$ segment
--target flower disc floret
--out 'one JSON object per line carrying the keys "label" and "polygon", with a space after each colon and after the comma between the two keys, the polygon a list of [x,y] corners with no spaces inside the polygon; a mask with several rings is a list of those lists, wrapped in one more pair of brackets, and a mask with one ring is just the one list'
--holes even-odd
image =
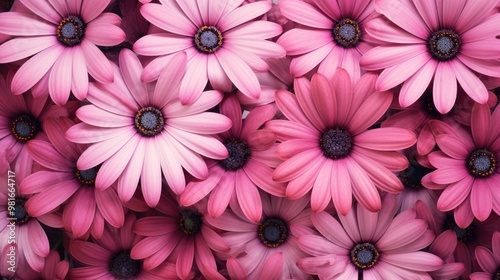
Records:
{"label": "flower disc floret", "polygon": [[30,114],[23,113],[17,115],[12,118],[11,123],[11,132],[18,142],[26,142],[30,140],[35,138],[37,134],[41,131],[41,125],[39,121],[35,117]]}
{"label": "flower disc floret", "polygon": [[346,157],[350,154],[353,144],[353,140],[351,134],[347,130],[339,128],[334,128],[326,131],[321,135],[320,142],[320,147],[326,157],[333,159],[341,159]]}
{"label": "flower disc floret", "polygon": [[61,21],[57,27],[57,38],[60,43],[66,46],[71,47],[80,44],[83,39],[85,30],[85,25],[83,21],[77,16],[69,15]]}
{"label": "flower disc floret", "polygon": [[188,236],[192,236],[200,232],[202,224],[202,216],[198,211],[189,209],[183,209],[179,218],[179,224],[181,229],[184,234]]}
{"label": "flower disc floret", "polygon": [[247,163],[251,156],[251,151],[248,145],[244,142],[238,139],[228,138],[224,143],[224,145],[227,149],[229,154],[227,158],[223,160],[219,161],[219,163],[224,169],[229,171],[233,171],[237,170],[241,168]]}
{"label": "flower disc floret", "polygon": [[455,31],[447,29],[442,29],[430,34],[430,38],[428,40],[428,47],[430,52],[434,58],[440,61],[445,61],[453,59],[458,53],[460,49],[461,43],[460,37]]}
{"label": "flower disc floret", "polygon": [[366,269],[371,267],[375,265],[379,259],[380,253],[374,245],[370,243],[357,243],[351,250],[350,254],[352,263],[359,269]]}
{"label": "flower disc floret", "polygon": [[165,120],[163,114],[159,109],[152,107],[148,107],[144,108],[141,108],[136,115],[134,121],[135,126],[137,130],[141,135],[149,137],[151,136],[155,136],[163,130],[165,124]]}
{"label": "flower disc floret", "polygon": [[130,257],[130,251],[123,251],[115,254],[112,257],[109,264],[109,269],[111,273],[115,278],[120,279],[128,279],[136,276],[140,273],[141,269],[141,261],[132,259]]}
{"label": "flower disc floret", "polygon": [[271,248],[275,248],[281,246],[286,240],[288,236],[289,229],[287,224],[282,220],[278,218],[267,218],[264,222],[259,225],[257,233],[258,237],[263,244]]}
{"label": "flower disc floret", "polygon": [[339,45],[345,48],[352,48],[356,46],[359,42],[362,36],[361,28],[358,22],[354,20],[348,18],[344,18],[337,22],[332,30],[332,34],[335,42]]}
{"label": "flower disc floret", "polygon": [[470,154],[467,160],[467,167],[470,174],[476,177],[487,177],[493,174],[496,170],[496,158],[494,154],[490,151],[486,149],[478,149]]}
{"label": "flower disc floret", "polygon": [[194,42],[196,47],[200,52],[207,53],[212,53],[218,50],[222,46],[223,38],[222,34],[216,27],[212,26],[202,26],[197,32],[194,37]]}

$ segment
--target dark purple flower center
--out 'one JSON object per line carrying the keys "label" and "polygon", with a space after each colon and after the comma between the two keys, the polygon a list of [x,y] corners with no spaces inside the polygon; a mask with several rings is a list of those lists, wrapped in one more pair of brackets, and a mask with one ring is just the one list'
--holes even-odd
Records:
{"label": "dark purple flower center", "polygon": [[95,181],[97,173],[100,167],[98,166],[85,170],[77,170],[75,176],[76,174],[76,179],[82,184],[86,186],[92,187],[95,185]]}
{"label": "dark purple flower center", "polygon": [[85,25],[81,19],[73,15],[69,15],[61,21],[57,27],[57,38],[61,44],[70,47],[80,44],[84,37]]}
{"label": "dark purple flower center", "polygon": [[399,177],[405,188],[412,190],[417,190],[423,188],[421,181],[424,176],[433,171],[433,170],[425,167],[419,164],[416,160],[412,159],[408,168],[400,172]]}
{"label": "dark purple flower center", "polygon": [[354,20],[348,18],[344,18],[335,24],[332,33],[335,42],[339,45],[345,48],[351,48],[356,46],[359,42],[361,38],[362,34],[360,26],[358,22]]}
{"label": "dark purple flower center", "polygon": [[11,119],[11,131],[16,140],[20,142],[26,142],[30,140],[35,138],[35,137],[41,130],[41,125],[39,121],[35,117],[30,114],[24,113],[16,115]]}
{"label": "dark purple flower center", "polygon": [[268,247],[275,248],[281,246],[286,240],[288,236],[289,230],[287,223],[281,219],[277,218],[266,218],[263,223],[261,223],[258,227],[257,235],[261,242]]}
{"label": "dark purple flower center", "polygon": [[184,234],[188,236],[192,236],[196,234],[201,230],[202,222],[202,216],[198,211],[189,209],[181,209],[180,213],[179,222],[179,223],[181,230]]}
{"label": "dark purple flower center", "polygon": [[223,38],[222,34],[216,27],[212,26],[202,26],[197,32],[194,37],[194,42],[196,47],[200,52],[207,53],[212,53],[218,50],[222,46]]}
{"label": "dark purple flower center", "polygon": [[333,128],[326,131],[321,135],[320,140],[320,147],[326,157],[333,159],[340,159],[344,158],[350,154],[353,144],[353,140],[350,134],[347,130],[338,128]]}
{"label": "dark purple flower center", "polygon": [[442,29],[430,34],[428,41],[428,47],[429,51],[433,57],[437,60],[442,61],[446,61],[454,58],[460,50],[461,42],[460,38],[458,34],[452,30],[446,29]]}
{"label": "dark purple flower center", "polygon": [[496,271],[492,276],[492,280],[500,280],[500,267],[498,267]]}
{"label": "dark purple flower center", "polygon": [[376,264],[380,256],[380,253],[374,245],[370,243],[357,243],[351,250],[350,254],[352,263],[359,269],[366,269],[370,268]]}
{"label": "dark purple flower center", "polygon": [[487,177],[493,174],[496,170],[496,158],[494,154],[490,151],[486,149],[479,149],[472,152],[469,156],[467,160],[467,167],[470,174],[476,177]]}
{"label": "dark purple flower center", "polygon": [[150,137],[156,135],[162,131],[164,127],[165,123],[165,119],[162,113],[159,109],[152,107],[148,107],[144,108],[141,108],[136,115],[134,120],[135,126],[138,132],[144,136]]}
{"label": "dark purple flower center", "polygon": [[113,255],[109,263],[109,270],[113,276],[117,279],[127,279],[132,278],[136,276],[140,273],[141,269],[141,261],[137,260],[131,259],[129,251],[123,251],[117,253]]}
{"label": "dark purple flower center", "polygon": [[450,229],[454,231],[457,237],[457,240],[462,241],[460,242],[466,243],[473,239],[474,237],[474,229],[472,225],[469,226],[465,228],[462,228],[457,225],[452,215],[448,215],[446,219],[444,224],[444,228],[445,230],[449,230]]}
{"label": "dark purple flower center", "polygon": [[13,220],[16,225],[22,225],[27,223],[30,219],[31,218],[28,214],[24,207],[26,200],[27,199],[21,198],[16,198],[13,200],[9,200],[7,203],[7,214],[8,218]]}
{"label": "dark purple flower center", "polygon": [[226,170],[230,171],[234,171],[244,166],[249,160],[251,155],[251,151],[248,145],[244,142],[238,139],[229,138],[224,141],[224,144],[229,154],[227,158],[219,161],[219,164]]}

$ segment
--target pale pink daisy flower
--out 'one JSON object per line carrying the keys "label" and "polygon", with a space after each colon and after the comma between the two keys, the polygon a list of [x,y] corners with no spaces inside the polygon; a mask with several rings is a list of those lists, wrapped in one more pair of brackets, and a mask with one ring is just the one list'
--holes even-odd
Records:
{"label": "pale pink daisy flower", "polygon": [[485,247],[481,246],[476,247],[475,251],[475,255],[478,262],[483,272],[476,272],[471,274],[470,277],[471,280],[495,280],[500,279],[500,232],[495,232],[492,238],[492,245],[491,250]]}
{"label": "pale pink daisy flower", "polygon": [[497,5],[497,1],[483,0],[465,0],[461,1],[449,0],[432,1],[424,0],[375,0],[375,9],[386,17],[372,20],[366,26],[367,33],[385,43],[365,53],[361,60],[361,67],[369,71],[382,70],[376,85],[378,90],[387,90],[403,83],[399,98],[401,106],[406,107],[418,100],[433,79],[433,97],[437,110],[443,114],[449,112],[455,103],[457,92],[457,81],[461,87],[474,101],[484,104],[488,101],[488,92],[484,84],[478,77],[478,73],[488,76],[500,77],[500,66],[497,61],[500,57],[498,50],[500,43],[496,36],[500,35],[500,14],[493,12],[493,8]]}
{"label": "pale pink daisy flower", "polygon": [[[500,157],[500,117],[500,107],[491,114],[489,106],[476,103],[472,109],[470,133],[458,127],[449,128],[451,132],[437,135],[436,141],[441,151],[432,152],[428,157],[431,164],[438,169],[425,176],[422,180],[431,182],[426,187],[433,189],[444,189],[437,202],[437,206],[440,211],[446,211],[455,210],[455,221],[463,228],[468,226],[474,217],[483,222],[490,214],[492,209],[500,215],[500,169],[498,169],[498,161]],[[434,122],[439,124],[439,120]]]}
{"label": "pale pink daisy flower", "polygon": [[220,235],[207,224],[206,206],[205,200],[188,208],[179,206],[177,202],[169,196],[164,194],[155,210],[159,213],[136,220],[133,229],[134,233],[143,237],[141,241],[134,245],[130,253],[131,258],[143,262],[144,269],[149,270],[156,268],[167,260],[175,263],[177,277],[181,279],[187,279],[195,265],[204,277],[208,279],[225,279],[218,271],[213,251],[223,253],[229,250],[228,244],[222,239]]}
{"label": "pale pink daisy flower", "polygon": [[294,201],[269,195],[262,194],[263,217],[257,222],[248,220],[237,203],[231,202],[231,208],[227,210],[218,218],[207,217],[207,222],[216,228],[226,232],[222,233],[222,237],[229,245],[231,249],[226,257],[221,258],[228,258],[227,267],[229,275],[234,279],[307,279],[311,277],[299,269],[296,264],[297,260],[309,256],[297,247],[297,236],[314,233],[309,215],[310,210],[307,196]]}
{"label": "pale pink daisy flower", "polygon": [[134,45],[134,51],[141,55],[158,57],[146,66],[142,75],[143,81],[150,81],[157,78],[167,62],[171,59],[171,55],[181,51],[186,51],[188,60],[187,70],[180,87],[180,99],[183,104],[190,104],[199,98],[208,81],[213,88],[226,92],[231,92],[233,84],[246,95],[254,99],[260,97],[260,86],[254,71],[263,72],[269,70],[264,58],[277,58],[285,56],[286,52],[280,45],[266,39],[279,35],[282,30],[281,26],[272,22],[254,19],[262,15],[271,9],[272,4],[266,0],[242,5],[243,0],[209,0],[191,1],[177,0],[175,1],[163,1],[159,4],[149,3],[141,7],[141,12],[148,21],[162,29],[162,32],[147,35],[137,41]]}
{"label": "pale pink daisy flower", "polygon": [[84,151],[78,160],[77,165],[78,170],[87,170],[102,164],[95,180],[96,189],[105,189],[117,180],[117,189],[120,199],[125,202],[131,198],[137,187],[140,176],[143,197],[150,207],[154,207],[159,202],[162,186],[162,176],[166,179],[169,186],[176,194],[181,194],[185,187],[185,179],[183,168],[197,179],[205,179],[208,175],[207,167],[200,154],[209,158],[224,159],[229,154],[224,146],[211,135],[222,132],[231,127],[231,121],[225,116],[205,111],[217,105],[223,98],[222,93],[217,91],[205,92],[202,98],[189,106],[183,106],[179,100],[179,85],[185,71],[186,63],[186,54],[181,52],[174,56],[156,84],[147,84],[141,81],[140,76],[143,69],[139,60],[133,52],[124,48],[119,55],[120,68],[114,66],[115,78],[114,84],[90,83],[88,100],[93,104],[82,106],[76,112],[76,116],[84,122],[69,128],[66,135],[69,140],[76,143],[93,143],[90,147]]}
{"label": "pale pink daisy flower", "polygon": [[262,213],[262,205],[259,189],[277,196],[284,196],[285,185],[272,181],[272,174],[279,161],[275,154],[276,146],[276,134],[268,129],[259,129],[265,122],[273,118],[276,112],[275,106],[271,104],[254,108],[242,121],[242,109],[236,97],[230,94],[220,103],[220,112],[232,120],[233,126],[227,131],[217,136],[227,149],[228,157],[219,161],[207,160],[207,164],[209,168],[209,176],[204,180],[193,180],[188,183],[185,190],[180,197],[180,205],[189,206],[194,204],[206,196],[209,196],[208,205],[208,213],[213,217],[218,217],[224,212],[234,195],[245,215],[249,220],[256,222],[260,220]]}
{"label": "pale pink daisy flower", "polygon": [[350,210],[353,196],[364,206],[375,213],[381,209],[381,201],[377,188],[392,193],[399,193],[404,189],[403,184],[391,171],[401,171],[408,167],[408,159],[397,151],[412,146],[416,140],[415,133],[401,128],[369,128],[385,114],[392,100],[392,92],[375,92],[374,85],[377,76],[373,74],[365,74],[354,87],[348,73],[341,68],[330,81],[320,73],[314,75],[311,82],[304,78],[296,78],[294,84],[295,94],[280,89],[276,94],[276,103],[281,111],[288,120],[271,120],[264,126],[278,133],[278,140],[282,142],[278,147],[276,153],[284,162],[277,167],[273,174],[273,179],[278,182],[289,182],[286,189],[286,197],[293,199],[301,197],[311,190],[311,206],[314,211],[322,211],[332,198],[338,212],[344,215]]}
{"label": "pale pink daisy flower", "polygon": [[166,263],[152,270],[146,270],[143,265],[142,261],[130,258],[130,252],[134,245],[140,241],[141,237],[133,233],[133,226],[136,221],[136,217],[132,214],[127,214],[125,224],[119,229],[106,226],[102,237],[98,239],[92,239],[88,241],[78,240],[71,240],[69,244],[69,252],[79,265],[69,271],[68,278],[77,280],[96,279],[118,279],[141,280],[150,280],[171,279],[175,279],[175,272],[170,264]]}
{"label": "pale pink daisy flower", "polygon": [[313,257],[303,259],[298,262],[299,266],[306,272],[316,274],[322,279],[430,279],[429,272],[440,269],[444,262],[437,256],[428,252],[420,251],[432,243],[434,239],[434,233],[429,229],[425,220],[416,218],[416,212],[412,209],[407,210],[395,216],[398,209],[396,199],[393,195],[387,194],[384,198],[382,209],[377,213],[372,213],[368,211],[360,204],[352,208],[346,216],[339,215],[337,220],[325,211],[310,214],[312,222],[322,236],[312,235],[303,235],[298,238],[298,246]]}
{"label": "pale pink daisy flower", "polygon": [[109,83],[113,81],[113,71],[110,63],[96,45],[105,46],[112,46],[121,43],[125,38],[125,34],[118,26],[121,20],[117,15],[110,13],[102,13],[111,0],[46,1],[34,0],[20,0],[30,11],[30,13],[10,12],[0,14],[0,33],[16,36],[0,46],[0,63],[7,63],[30,57],[21,67],[14,77],[11,87],[14,94],[21,94],[39,83],[43,84],[42,88],[47,88],[52,99],[56,104],[61,105],[66,103],[71,92],[80,100],[85,99],[88,89],[88,72],[95,79],[103,83]]}
{"label": "pale pink daisy flower", "polygon": [[19,184],[19,192],[25,195],[33,194],[24,205],[31,217],[38,217],[53,211],[65,203],[62,216],[65,229],[73,234],[75,238],[80,237],[89,231],[95,238],[99,238],[103,233],[105,221],[114,227],[118,228],[122,226],[124,221],[124,209],[114,187],[102,190],[94,187],[96,177],[99,172],[99,167],[95,167],[85,170],[78,169],[76,165],[78,158],[89,145],[80,145],[69,142],[65,137],[65,132],[75,123],[67,118],[61,118],[57,120],[52,118],[45,121],[43,128],[50,142],[34,139],[27,144],[28,151],[35,161],[47,169],[31,174]]}
{"label": "pale pink daisy flower", "polygon": [[286,49],[288,55],[293,57],[290,68],[291,74],[296,77],[302,76],[318,65],[318,72],[323,74],[330,79],[339,67],[346,69],[354,82],[358,81],[362,73],[359,64],[361,56],[373,46],[372,41],[365,31],[365,26],[368,21],[376,17],[373,1],[369,0],[316,0],[309,3],[298,0],[282,0],[278,5],[282,15],[303,26],[286,31],[277,41],[281,45]]}
{"label": "pale pink daisy flower", "polygon": [[0,164],[0,170],[7,171],[8,165],[12,164],[20,181],[21,181],[32,172],[33,159],[29,154],[25,145],[34,139],[48,139],[42,130],[43,123],[47,118],[52,117],[67,116],[68,112],[65,108],[54,105],[48,97],[34,98],[30,91],[22,95],[13,95],[10,88],[13,72],[9,72],[5,78],[0,74],[0,149],[5,156],[6,162]]}

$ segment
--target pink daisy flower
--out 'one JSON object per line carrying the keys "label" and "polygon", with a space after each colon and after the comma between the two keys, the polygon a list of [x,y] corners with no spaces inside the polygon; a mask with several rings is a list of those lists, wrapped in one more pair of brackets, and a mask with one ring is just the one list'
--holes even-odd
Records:
{"label": "pink daisy flower", "polygon": [[[7,275],[2,273],[1,275],[6,277],[6,279],[40,279],[63,280],[67,279],[67,274],[69,270],[69,264],[68,260],[60,260],[60,256],[58,251],[52,250],[45,259],[45,263],[43,268],[41,271],[37,272],[31,269],[28,265],[24,263],[19,265],[22,269],[17,269],[15,274],[12,278],[8,278]],[[3,253],[7,254],[10,252],[5,252]],[[2,258],[2,262],[4,261]]]}
{"label": "pink daisy flower", "polygon": [[243,0],[223,1],[204,0],[200,1],[191,1],[177,0],[175,1],[160,1],[161,4],[149,3],[141,7],[141,12],[148,21],[165,31],[147,35],[137,41],[134,45],[134,51],[141,55],[150,56],[159,56],[146,66],[142,75],[143,80],[151,81],[157,78],[167,62],[171,59],[171,55],[180,51],[186,51],[188,60],[187,70],[180,87],[180,99],[183,104],[190,104],[199,98],[208,81],[213,88],[226,92],[231,92],[233,84],[246,95],[255,99],[259,97],[260,91],[259,83],[253,71],[263,72],[268,70],[268,66],[263,58],[277,58],[285,56],[285,50],[279,45],[266,39],[279,35],[282,30],[281,26],[275,23],[261,20],[253,20],[271,9],[272,4],[266,0],[242,5]]}
{"label": "pink daisy flower", "polygon": [[323,211],[332,198],[338,212],[345,216],[351,208],[353,194],[360,203],[371,211],[376,212],[381,209],[381,200],[377,188],[392,193],[400,193],[404,188],[401,182],[391,171],[401,171],[408,167],[408,159],[396,151],[412,146],[416,140],[415,133],[401,128],[386,128],[368,129],[384,115],[392,100],[392,92],[375,92],[374,85],[377,75],[365,74],[353,88],[348,73],[342,69],[330,80],[318,73],[314,75],[311,82],[304,78],[297,78],[294,83],[295,95],[287,91],[279,90],[276,94],[276,103],[281,111],[288,120],[271,120],[264,126],[278,133],[278,140],[282,142],[275,151],[279,158],[284,160],[273,173],[273,179],[278,182],[289,182],[286,189],[286,197],[292,199],[301,197],[311,190],[311,208],[315,211]]}
{"label": "pink daisy flower", "polygon": [[143,69],[138,57],[130,50],[124,48],[119,55],[120,68],[114,66],[115,80],[113,84],[90,83],[88,100],[93,104],[80,107],[75,113],[83,122],[72,127],[65,133],[69,140],[76,143],[93,143],[90,147],[82,153],[77,163],[78,170],[87,170],[102,164],[96,177],[95,186],[99,189],[105,189],[117,180],[117,189],[120,199],[125,202],[131,198],[135,191],[140,177],[142,191],[145,200],[150,207],[155,207],[160,198],[162,183],[162,172],[170,188],[178,195],[185,189],[185,179],[182,167],[197,179],[205,179],[208,175],[207,167],[200,154],[209,158],[222,159],[226,158],[228,153],[224,145],[211,135],[222,132],[231,127],[231,121],[223,115],[204,111],[217,105],[222,99],[223,95],[217,91],[206,92],[203,97],[189,106],[182,106],[179,100],[179,86],[186,64],[186,54],[181,52],[174,56],[156,84],[141,83],[140,76]]}
{"label": "pink daisy flower", "polygon": [[476,258],[483,272],[476,272],[471,274],[470,277],[471,280],[495,280],[500,279],[500,232],[495,232],[492,239],[492,248],[491,250],[485,247],[481,246],[476,247],[475,252]]}
{"label": "pink daisy flower", "polygon": [[81,153],[86,149],[88,145],[79,145],[72,143],[65,139],[65,131],[75,124],[66,118],[57,119],[47,119],[43,127],[50,142],[34,139],[27,144],[28,151],[35,161],[47,169],[30,174],[19,186],[19,192],[26,195],[33,194],[24,205],[31,217],[37,217],[53,211],[61,205],[65,204],[62,217],[65,229],[72,233],[74,237],[81,237],[90,230],[93,237],[98,238],[102,235],[104,228],[104,221],[117,228],[122,227],[124,220],[124,212],[122,204],[114,188],[109,188],[102,190],[94,187],[96,176],[99,172],[99,167],[95,167],[85,170],[78,169],[76,163]]}
{"label": "pink daisy flower", "polygon": [[135,234],[145,237],[141,241],[134,245],[130,254],[131,258],[137,260],[142,260],[144,269],[149,270],[153,269],[157,267],[166,260],[170,260],[176,264],[176,273],[179,278],[184,279],[188,278],[194,262],[203,276],[208,279],[225,279],[217,270],[216,262],[212,250],[221,253],[227,252],[229,248],[225,241],[213,229],[209,227],[206,221],[206,205],[200,203],[188,208],[181,207],[170,197],[166,195],[162,195],[162,199],[155,209],[159,211],[159,214],[139,219],[134,225],[133,229]]}
{"label": "pink daisy flower", "polygon": [[119,229],[106,226],[103,234],[101,238],[88,241],[78,240],[71,240],[69,244],[69,252],[79,265],[75,268],[71,268],[68,275],[70,279],[82,280],[91,279],[115,279],[146,280],[175,279],[175,273],[171,265],[166,263],[152,270],[146,270],[142,261],[130,258],[130,252],[133,246],[140,241],[140,236],[134,234],[132,230],[133,226],[136,221],[136,217],[132,214],[127,214],[125,224]]}
{"label": "pink daisy flower", "polygon": [[231,209],[226,210],[218,219],[207,217],[207,222],[217,228],[226,232],[222,234],[223,239],[228,243],[231,249],[227,265],[229,275],[234,279],[309,279],[308,275],[301,271],[296,264],[297,260],[309,256],[297,247],[297,237],[304,234],[313,234],[312,225],[309,216],[308,197],[303,197],[294,201],[262,194],[263,215],[260,220],[256,222],[247,219],[237,203],[231,203]]}
{"label": "pink daisy flower", "polygon": [[5,156],[6,162],[0,164],[0,171],[6,171],[11,163],[17,172],[16,175],[20,182],[32,172],[33,159],[29,154],[25,145],[34,139],[48,139],[42,130],[42,124],[47,118],[52,117],[67,116],[69,112],[64,108],[53,104],[47,97],[34,98],[30,91],[22,95],[13,95],[10,89],[13,73],[10,71],[5,80],[0,74],[0,149]]}
{"label": "pink daisy flower", "polygon": [[[14,77],[11,86],[13,94],[21,94],[40,82],[43,89],[47,88],[53,101],[59,105],[66,104],[71,91],[80,101],[86,97],[88,89],[88,72],[95,79],[103,83],[109,83],[113,81],[113,72],[110,63],[96,45],[105,46],[112,46],[121,43],[125,38],[125,34],[118,26],[121,20],[117,15],[110,13],[102,13],[111,0],[48,1],[33,0],[18,0],[29,9],[30,13],[10,12],[0,14],[0,32],[6,34],[14,36],[14,38],[0,45],[0,63],[7,63],[30,57],[21,67]],[[40,95],[38,89],[35,94]],[[21,22],[29,25],[20,25]]]}
{"label": "pink daisy flower", "polygon": [[444,262],[437,256],[427,252],[419,251],[431,244],[434,239],[434,233],[429,229],[425,220],[417,219],[415,210],[409,209],[395,216],[397,209],[396,198],[388,193],[384,198],[382,209],[377,213],[371,213],[360,204],[352,208],[346,216],[339,215],[338,220],[326,212],[311,213],[312,222],[322,236],[312,235],[303,235],[298,238],[299,247],[314,257],[299,260],[298,265],[306,272],[318,275],[323,279],[430,279],[428,272],[440,269]]}
{"label": "pink daisy flower", "polygon": [[291,20],[302,25],[302,27],[292,29],[284,33],[277,42],[285,48],[288,55],[293,57],[290,68],[291,74],[296,77],[302,76],[318,65],[318,72],[330,78],[339,67],[347,70],[353,81],[358,81],[362,73],[359,64],[361,56],[372,47],[371,40],[364,30],[367,22],[377,16],[372,0],[340,0],[336,1],[326,0],[319,0],[306,2],[297,0],[282,0],[278,5],[282,14]]}
{"label": "pink daisy flower", "polygon": [[265,122],[273,118],[276,112],[275,105],[268,105],[254,108],[242,121],[242,109],[236,97],[230,94],[220,103],[220,112],[232,120],[233,126],[227,131],[217,136],[228,150],[228,157],[219,161],[207,160],[210,175],[204,180],[193,180],[188,183],[186,188],[180,197],[180,205],[189,206],[194,204],[209,194],[208,207],[208,213],[213,217],[218,217],[224,212],[233,196],[235,196],[245,215],[251,221],[258,222],[262,214],[262,206],[259,188],[271,194],[278,196],[284,196],[285,185],[272,181],[272,174],[279,161],[275,156],[276,144],[276,134],[268,129],[259,129]]}
{"label": "pink daisy flower", "polygon": [[372,20],[366,26],[366,33],[386,43],[365,53],[361,61],[361,67],[368,71],[383,70],[377,81],[377,90],[384,91],[403,83],[399,99],[401,106],[406,107],[412,104],[421,96],[433,79],[433,97],[437,110],[443,114],[449,112],[455,103],[457,92],[457,81],[461,87],[474,101],[484,104],[488,101],[488,91],[476,74],[500,77],[500,67],[497,62],[500,57],[498,50],[500,43],[496,36],[500,35],[500,15],[493,12],[493,8],[497,5],[497,1],[481,0],[466,0],[457,2],[453,0],[432,1],[422,0],[375,0],[375,9],[386,17]]}
{"label": "pink daisy flower", "polygon": [[492,115],[487,105],[474,104],[471,116],[471,133],[457,127],[447,128],[452,132],[436,135],[436,141],[441,151],[431,153],[428,158],[430,163],[438,169],[426,175],[422,180],[431,182],[425,186],[432,189],[444,189],[437,202],[437,208],[441,211],[455,210],[454,214],[457,224],[463,228],[467,227],[474,217],[483,222],[490,214],[492,209],[500,215],[500,171],[497,167],[500,156],[500,130],[498,124],[500,120],[500,108],[496,108]]}

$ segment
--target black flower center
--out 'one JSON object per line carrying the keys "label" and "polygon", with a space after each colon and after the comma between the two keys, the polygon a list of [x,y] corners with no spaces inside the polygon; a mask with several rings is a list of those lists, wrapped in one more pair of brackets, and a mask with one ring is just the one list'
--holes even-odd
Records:
{"label": "black flower center", "polygon": [[431,34],[428,40],[428,45],[429,51],[436,60],[442,61],[446,61],[452,59],[456,56],[459,51],[461,45],[461,41],[459,35],[452,30],[447,29],[443,29],[435,32]]}
{"label": "black flower center", "polygon": [[433,171],[433,170],[420,165],[417,161],[413,159],[414,160],[410,160],[410,164],[408,168],[400,172],[399,177],[401,181],[406,189],[415,190],[421,189],[423,187],[421,183],[422,178],[429,173]]}
{"label": "black flower center", "polygon": [[492,280],[500,280],[500,266],[492,276]]}
{"label": "black flower center", "polygon": [[70,15],[63,19],[59,24],[57,28],[57,38],[61,44],[71,47],[80,44],[84,36],[85,26],[82,20],[75,16]]}
{"label": "black flower center", "polygon": [[267,218],[264,222],[259,225],[257,233],[258,237],[264,245],[271,248],[275,248],[280,246],[287,240],[289,230],[288,226],[286,222],[278,218]]}
{"label": "black flower center", "polygon": [[195,45],[200,52],[208,53],[212,53],[216,51],[222,46],[223,39],[222,34],[216,27],[212,26],[202,26],[197,32],[194,37],[194,41]]}
{"label": "black flower center", "polygon": [[467,167],[470,173],[476,177],[487,177],[493,174],[496,170],[496,158],[494,154],[490,151],[486,149],[478,149],[470,154],[467,160]]}
{"label": "black flower center", "polygon": [[457,240],[462,241],[460,242],[466,243],[472,239],[474,238],[474,229],[472,225],[469,226],[465,228],[465,229],[458,226],[455,221],[453,216],[451,215],[449,216],[447,216],[447,217],[444,224],[444,228],[445,230],[452,229],[455,233],[457,237]]}
{"label": "black flower center", "polygon": [[179,222],[180,227],[183,233],[188,236],[192,236],[196,234],[201,230],[202,222],[202,216],[198,211],[189,209],[181,209],[180,213]]}
{"label": "black flower center", "polygon": [[365,269],[370,268],[376,264],[379,258],[380,254],[376,247],[370,243],[357,243],[351,250],[351,260],[354,265],[359,269]]}
{"label": "black flower center", "polygon": [[353,140],[349,132],[346,130],[338,128],[334,128],[328,130],[321,135],[320,142],[320,147],[326,157],[333,159],[340,159],[344,158],[349,155],[353,144]]}
{"label": "black flower center", "polygon": [[117,279],[127,279],[132,278],[136,276],[140,273],[141,269],[141,261],[132,259],[130,257],[130,251],[123,251],[113,255],[110,261],[109,266],[109,270],[113,276]]}
{"label": "black flower center", "polygon": [[225,140],[224,144],[229,154],[227,158],[218,162],[225,170],[233,171],[238,169],[244,166],[249,160],[251,155],[251,151],[247,144],[239,139],[230,138]]}
{"label": "black flower center", "polygon": [[344,18],[337,22],[334,27],[332,31],[335,42],[339,45],[345,48],[350,48],[354,47],[358,44],[360,40],[362,35],[359,23],[353,20],[348,18]]}
{"label": "black flower center", "polygon": [[85,170],[77,170],[76,173],[76,179],[82,184],[86,186],[94,186],[97,173],[99,169],[99,166],[98,166]]}
{"label": "black flower center", "polygon": [[150,137],[156,135],[162,131],[164,127],[165,123],[165,119],[162,113],[159,109],[152,107],[148,107],[144,108],[141,108],[136,115],[134,123],[136,128],[138,132],[144,136]]}
{"label": "black flower center", "polygon": [[17,198],[14,200],[9,200],[7,203],[7,210],[8,218],[13,220],[17,225],[21,225],[25,224],[29,221],[31,217],[28,214],[24,207],[26,200],[26,199],[21,198]]}
{"label": "black flower center", "polygon": [[33,116],[30,114],[22,113],[15,116],[11,119],[11,131],[14,137],[20,142],[26,142],[32,139],[34,139],[38,132],[41,131],[41,125],[39,121]]}

